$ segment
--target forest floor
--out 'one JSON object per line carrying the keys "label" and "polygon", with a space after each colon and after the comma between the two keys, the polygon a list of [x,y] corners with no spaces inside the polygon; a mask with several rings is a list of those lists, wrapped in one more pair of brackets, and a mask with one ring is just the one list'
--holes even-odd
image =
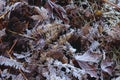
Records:
{"label": "forest floor", "polygon": [[0,80],[120,80],[120,0],[0,0]]}

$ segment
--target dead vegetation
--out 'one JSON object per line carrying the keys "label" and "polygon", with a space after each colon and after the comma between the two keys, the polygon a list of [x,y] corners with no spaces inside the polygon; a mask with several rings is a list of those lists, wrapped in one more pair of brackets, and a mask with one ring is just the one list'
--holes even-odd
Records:
{"label": "dead vegetation", "polygon": [[0,80],[119,80],[120,76],[120,19],[119,15],[120,5],[120,0],[61,0],[4,0],[0,0]]}

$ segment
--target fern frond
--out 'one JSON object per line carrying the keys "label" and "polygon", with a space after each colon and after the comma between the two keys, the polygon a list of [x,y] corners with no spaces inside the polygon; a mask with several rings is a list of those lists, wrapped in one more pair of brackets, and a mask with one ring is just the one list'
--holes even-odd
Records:
{"label": "fern frond", "polygon": [[15,61],[17,60],[10,59],[6,57],[2,56],[0,56],[0,65],[2,65],[12,67],[16,69],[20,69],[25,72],[30,72],[24,68],[22,63]]}

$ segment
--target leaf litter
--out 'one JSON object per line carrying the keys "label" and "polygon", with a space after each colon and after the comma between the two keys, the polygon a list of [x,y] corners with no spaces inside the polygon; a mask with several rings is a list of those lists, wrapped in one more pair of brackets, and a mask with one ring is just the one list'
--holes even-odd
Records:
{"label": "leaf litter", "polygon": [[0,79],[3,80],[5,79],[10,80],[114,80],[118,80],[120,76],[120,19],[119,15],[120,5],[119,7],[120,1],[118,0],[72,0],[26,0],[0,0]]}

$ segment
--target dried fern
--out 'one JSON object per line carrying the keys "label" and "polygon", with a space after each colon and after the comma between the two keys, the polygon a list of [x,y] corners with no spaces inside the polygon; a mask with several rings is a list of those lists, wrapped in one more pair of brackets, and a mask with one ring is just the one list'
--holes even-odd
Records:
{"label": "dried fern", "polygon": [[[12,78],[12,80],[24,80],[24,78],[21,73],[17,75],[13,74],[10,73],[8,69],[4,69],[1,73],[1,77],[0,80],[9,80]],[[2,78],[3,79],[1,79],[1,78]]]}
{"label": "dried fern", "polygon": [[6,57],[0,56],[0,65],[2,65],[12,67],[16,69],[19,69],[24,71],[25,72],[30,72],[24,68],[22,64],[22,63],[15,61],[17,60],[10,59]]}
{"label": "dried fern", "polygon": [[53,24],[49,24],[36,27],[38,28],[34,31],[34,29],[32,33],[34,33],[31,35],[35,36],[36,34],[40,34],[39,35],[44,37],[45,38],[47,43],[50,43],[52,41],[57,40],[57,38],[58,38],[60,33],[64,32],[67,28],[67,26],[59,23],[51,23]]}

